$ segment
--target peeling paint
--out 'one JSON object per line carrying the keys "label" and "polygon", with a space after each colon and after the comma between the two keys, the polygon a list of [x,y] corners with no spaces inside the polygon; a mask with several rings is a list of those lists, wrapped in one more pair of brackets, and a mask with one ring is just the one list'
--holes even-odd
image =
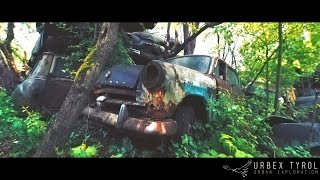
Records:
{"label": "peeling paint", "polygon": [[142,100],[146,103],[148,108],[145,114],[158,118],[165,118],[173,116],[175,109],[179,104],[187,95],[199,95],[207,99],[213,96],[214,89],[217,87],[215,79],[213,79],[199,72],[178,65],[174,65],[169,63],[159,61],[156,63],[161,63],[161,67],[165,68],[165,79],[163,83],[160,87],[155,90],[150,90],[141,85],[141,96],[136,99]]}
{"label": "peeling paint", "polygon": [[186,93],[187,94],[193,95],[197,95],[207,98],[205,99],[209,99],[211,95],[211,93],[210,95],[207,87],[202,87],[196,86],[189,84],[184,84],[183,86],[184,90]]}

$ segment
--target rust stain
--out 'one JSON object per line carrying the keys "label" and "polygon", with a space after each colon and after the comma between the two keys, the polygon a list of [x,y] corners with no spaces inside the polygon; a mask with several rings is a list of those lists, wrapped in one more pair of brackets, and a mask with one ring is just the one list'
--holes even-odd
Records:
{"label": "rust stain", "polygon": [[168,111],[170,108],[170,103],[166,103],[164,102],[164,98],[166,94],[166,92],[165,88],[160,88],[156,90],[150,92],[150,96],[148,104],[148,109],[147,107],[146,113],[152,116],[159,118],[164,118],[168,116]]}
{"label": "rust stain", "polygon": [[162,102],[165,94],[165,92],[164,88],[159,88],[161,89],[157,89],[153,94],[154,98],[155,97],[158,102]]}

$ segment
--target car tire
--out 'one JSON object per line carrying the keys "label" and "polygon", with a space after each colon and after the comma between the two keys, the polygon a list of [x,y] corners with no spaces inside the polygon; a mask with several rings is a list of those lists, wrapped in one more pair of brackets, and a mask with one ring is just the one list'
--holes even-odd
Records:
{"label": "car tire", "polygon": [[174,119],[177,123],[177,131],[176,135],[179,137],[185,134],[191,135],[192,133],[192,125],[196,118],[194,110],[191,106],[179,106],[174,116]]}

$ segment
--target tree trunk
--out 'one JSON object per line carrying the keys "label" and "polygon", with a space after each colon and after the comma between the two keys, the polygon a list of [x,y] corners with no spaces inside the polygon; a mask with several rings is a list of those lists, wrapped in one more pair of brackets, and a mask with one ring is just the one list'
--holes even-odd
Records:
{"label": "tree trunk", "polygon": [[18,78],[20,78],[19,73],[16,66],[14,62],[14,59],[12,53],[11,43],[14,38],[14,23],[12,22],[8,22],[7,29],[7,35],[5,40],[3,44],[0,45],[0,48],[6,58],[8,65],[11,71],[12,71],[16,74]]}
{"label": "tree trunk", "polygon": [[11,44],[11,43],[14,38],[14,30],[13,32],[14,27],[14,23],[12,22],[8,22],[7,29],[7,36],[4,42],[4,44],[6,44],[8,49],[10,53],[12,53]]}
{"label": "tree trunk", "polygon": [[275,98],[274,102],[275,114],[278,114],[279,112],[279,101],[281,90],[281,86],[280,88],[281,82],[281,70],[282,52],[283,39],[282,32],[282,24],[280,21],[278,24],[279,41],[278,58],[277,70],[276,81],[276,87]]}
{"label": "tree trunk", "polygon": [[[189,36],[189,25],[187,23],[183,23],[183,34],[184,42]],[[184,48],[184,55],[188,55],[189,47],[187,44]]]}
{"label": "tree trunk", "polygon": [[14,59],[12,53],[11,43],[14,38],[14,33],[13,28],[14,30],[14,24],[13,22],[9,22],[7,26],[7,34],[6,38],[3,43],[0,44],[1,63],[3,67],[1,67],[2,69],[0,75],[0,79],[2,79],[2,83],[1,83],[9,93],[14,90],[16,86],[19,82],[20,81],[20,77],[19,72],[14,62]]}
{"label": "tree trunk", "polygon": [[220,22],[216,23],[218,22],[214,22],[208,23],[208,22],[203,26],[195,33],[190,36],[186,39],[185,40],[183,43],[183,44],[180,45],[175,48],[173,48],[172,52],[169,54],[167,58],[173,57],[175,56],[188,45],[191,41],[195,40],[197,36],[201,34],[202,32],[210,27],[213,27],[219,24],[221,24]]}
{"label": "tree trunk", "polygon": [[[184,55],[194,54],[194,50],[196,45],[196,36],[194,39],[187,44],[184,48]],[[191,34],[189,26],[187,23],[183,23],[183,29],[184,37],[184,41],[185,41],[189,38]],[[197,30],[199,26],[199,22],[195,22],[195,27]]]}
{"label": "tree trunk", "polygon": [[72,86],[63,104],[58,113],[54,123],[49,129],[48,133],[44,138],[41,145],[35,155],[35,157],[54,157],[56,156],[54,151],[55,147],[63,147],[65,143],[68,139],[71,133],[73,126],[76,122],[83,109],[89,101],[89,95],[91,90],[92,90],[100,72],[102,70],[109,60],[112,50],[117,38],[119,23],[103,23],[98,39],[96,46],[86,58],[84,62],[78,71],[75,81]]}
{"label": "tree trunk", "polygon": [[0,67],[4,68],[8,68],[6,63],[5,62],[4,58],[0,50]]}
{"label": "tree trunk", "polygon": [[168,22],[167,27],[166,43],[165,46],[165,53],[166,55],[169,54],[170,46],[170,42],[169,44],[170,40],[170,34],[171,22]]}

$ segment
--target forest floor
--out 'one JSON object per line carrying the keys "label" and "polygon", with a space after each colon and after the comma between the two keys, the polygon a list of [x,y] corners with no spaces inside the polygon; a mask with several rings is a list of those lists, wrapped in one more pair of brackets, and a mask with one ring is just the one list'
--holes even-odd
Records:
{"label": "forest floor", "polygon": [[174,154],[170,153],[168,148],[170,145],[170,137],[165,137],[146,135],[136,133],[125,130],[118,129],[114,127],[100,124],[96,122],[88,120],[84,117],[79,119],[79,122],[74,129],[74,131],[76,134],[74,139],[71,135],[70,140],[75,142],[68,144],[70,145],[74,144],[75,146],[79,145],[80,141],[85,139],[87,136],[86,145],[94,145],[98,147],[98,157],[110,157],[118,153],[125,153],[127,157],[174,157]]}

